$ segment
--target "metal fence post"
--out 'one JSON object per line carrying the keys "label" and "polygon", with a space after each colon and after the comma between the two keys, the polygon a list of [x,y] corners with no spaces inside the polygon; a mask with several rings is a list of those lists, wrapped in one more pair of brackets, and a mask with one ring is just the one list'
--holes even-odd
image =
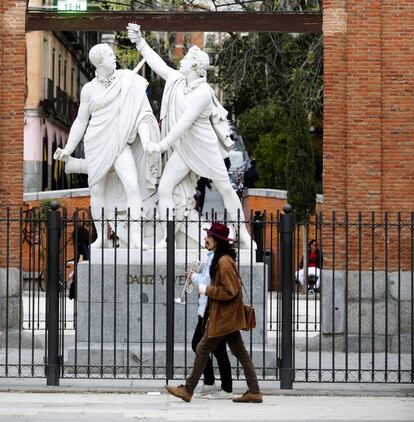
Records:
{"label": "metal fence post", "polygon": [[292,209],[291,205],[287,204],[283,208],[284,213],[281,217],[281,245],[282,289],[282,358],[281,362],[280,389],[292,389],[293,385],[294,372],[293,368],[292,331],[292,303],[293,247],[293,237],[294,229]]}
{"label": "metal fence post", "polygon": [[166,371],[167,381],[173,379],[174,371],[174,308],[175,286],[175,223],[174,218],[170,220],[167,213],[167,276],[166,299],[166,320],[167,324],[166,331],[166,364],[167,366]]}
{"label": "metal fence post", "polygon": [[256,210],[252,222],[252,227],[253,237],[255,241],[257,246],[256,253],[256,262],[263,262],[265,254],[264,233],[265,227],[263,223],[263,214],[258,210]]}
{"label": "metal fence post", "polygon": [[46,316],[47,338],[47,360],[46,367],[47,385],[51,385],[55,386],[59,385],[59,372],[60,368],[59,359],[59,243],[61,227],[61,218],[60,211],[58,211],[59,203],[51,202],[47,215],[47,309]]}

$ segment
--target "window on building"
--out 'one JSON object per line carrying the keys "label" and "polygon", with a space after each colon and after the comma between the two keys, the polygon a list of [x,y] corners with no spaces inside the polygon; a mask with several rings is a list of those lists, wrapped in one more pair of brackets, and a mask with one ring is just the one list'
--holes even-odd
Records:
{"label": "window on building", "polygon": [[52,170],[51,179],[51,190],[56,190],[57,188],[60,177],[59,170],[59,161],[61,160],[55,160],[54,158],[54,154],[57,148],[57,144],[56,139],[55,139],[52,144],[52,165],[51,172]]}
{"label": "window on building", "polygon": [[70,91],[70,95],[73,99],[74,95],[74,91],[75,77],[75,70],[72,66],[71,70],[71,74]]}
{"label": "window on building", "polygon": [[62,78],[62,58],[61,54],[59,54],[58,71],[58,82],[57,86],[60,88],[61,88]]}
{"label": "window on building", "polygon": [[64,61],[63,78],[63,89],[66,93],[67,89],[67,60]]}
{"label": "window on building", "polygon": [[55,190],[66,189],[68,188],[68,181],[66,175],[64,171],[64,165],[63,161],[59,160],[55,160],[53,157],[56,150],[59,146],[57,142],[56,137],[52,145],[52,166],[51,173],[52,171],[51,178],[51,190]]}
{"label": "window on building", "polygon": [[56,61],[56,50],[57,49],[53,48],[52,53],[52,68],[51,77],[52,81],[55,81]]}
{"label": "window on building", "polygon": [[48,88],[49,68],[49,61],[50,57],[49,56],[49,43],[47,38],[44,38],[43,43],[43,71],[44,91],[43,96],[44,98],[48,98]]}
{"label": "window on building", "polygon": [[42,146],[42,150],[43,148],[42,155],[42,191],[44,191],[48,189],[48,139],[47,134],[43,137]]}

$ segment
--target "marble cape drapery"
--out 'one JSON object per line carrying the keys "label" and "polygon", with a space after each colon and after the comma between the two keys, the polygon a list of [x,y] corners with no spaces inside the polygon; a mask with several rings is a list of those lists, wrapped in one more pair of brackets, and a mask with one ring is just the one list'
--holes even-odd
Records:
{"label": "marble cape drapery", "polygon": [[[176,187],[174,191],[174,202],[179,218],[185,213],[185,209],[192,210],[196,183],[199,177],[204,177],[221,181],[228,180],[229,176],[222,160],[224,152],[219,145],[219,141],[211,123],[210,116],[214,115],[217,120],[219,114],[226,118],[227,113],[223,108],[219,109],[214,99],[214,93],[211,88],[212,102],[194,123],[175,143],[173,147],[179,154],[191,171]],[[174,71],[168,78],[164,90],[160,114],[161,126],[161,137],[164,138],[171,130],[189,105],[185,92],[187,85],[185,77],[178,71]],[[208,83],[204,81],[200,83]]]}
{"label": "marble cape drapery", "polygon": [[126,196],[121,182],[113,168],[114,162],[124,148],[130,143],[138,174],[138,182],[141,192],[145,214],[152,216],[152,211],[156,203],[156,188],[161,172],[161,162],[159,157],[144,152],[138,134],[138,125],[143,122],[147,123],[150,130],[150,142],[160,142],[160,135],[159,128],[146,95],[146,90],[148,83],[145,79],[129,70],[115,70],[115,79],[110,86],[103,93],[92,98],[89,104],[91,116],[84,138],[85,160],[76,160],[72,156],[66,164],[66,172],[86,172],[88,176],[88,183],[91,187],[106,176],[105,208],[110,214],[116,206],[119,210],[126,209]]}

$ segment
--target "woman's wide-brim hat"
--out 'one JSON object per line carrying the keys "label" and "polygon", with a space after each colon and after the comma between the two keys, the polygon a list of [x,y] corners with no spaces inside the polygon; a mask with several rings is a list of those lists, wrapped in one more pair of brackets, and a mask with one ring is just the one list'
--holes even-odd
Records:
{"label": "woman's wide-brim hat", "polygon": [[228,241],[233,241],[233,239],[228,237],[230,231],[228,227],[225,225],[221,223],[215,222],[214,221],[209,229],[205,228],[203,229],[208,233],[214,237],[220,238],[220,239]]}

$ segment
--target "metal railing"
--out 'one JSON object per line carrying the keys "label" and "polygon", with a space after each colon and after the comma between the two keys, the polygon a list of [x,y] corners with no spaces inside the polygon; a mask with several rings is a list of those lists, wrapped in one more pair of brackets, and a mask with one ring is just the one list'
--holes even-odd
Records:
{"label": "metal railing", "polygon": [[[88,210],[44,210],[37,208],[18,212],[8,209],[0,217],[4,233],[0,246],[0,377],[46,377],[49,384],[58,384],[59,378],[180,379],[188,375],[193,359],[191,340],[197,319],[197,295],[188,293],[185,306],[175,303],[183,288],[185,270],[195,257],[204,261],[203,230],[213,220],[207,217],[159,220],[154,212],[153,218],[132,222],[128,215],[118,213],[95,222],[99,230],[108,230],[111,243],[106,249],[91,249],[90,244],[94,239],[94,224]],[[258,324],[255,330],[242,334],[252,356],[260,381],[281,381],[281,388],[292,388],[293,382],[347,382],[412,383],[414,376],[413,308],[414,274],[414,214],[354,215],[334,213],[328,217],[320,214],[302,224],[294,224],[294,215],[285,207],[285,214],[252,213],[247,221],[223,219],[235,233],[245,222],[257,243],[258,249],[241,249],[237,243],[239,271],[255,307]],[[316,239],[323,258],[320,275],[320,289],[314,293],[295,281],[304,246],[311,239]],[[130,248],[130,227],[133,222],[140,226],[142,243],[149,243],[149,250]],[[237,361],[232,360],[234,379],[240,379],[244,376]],[[157,245],[163,226],[168,227],[166,245]],[[209,215],[216,217],[214,210]]]}

